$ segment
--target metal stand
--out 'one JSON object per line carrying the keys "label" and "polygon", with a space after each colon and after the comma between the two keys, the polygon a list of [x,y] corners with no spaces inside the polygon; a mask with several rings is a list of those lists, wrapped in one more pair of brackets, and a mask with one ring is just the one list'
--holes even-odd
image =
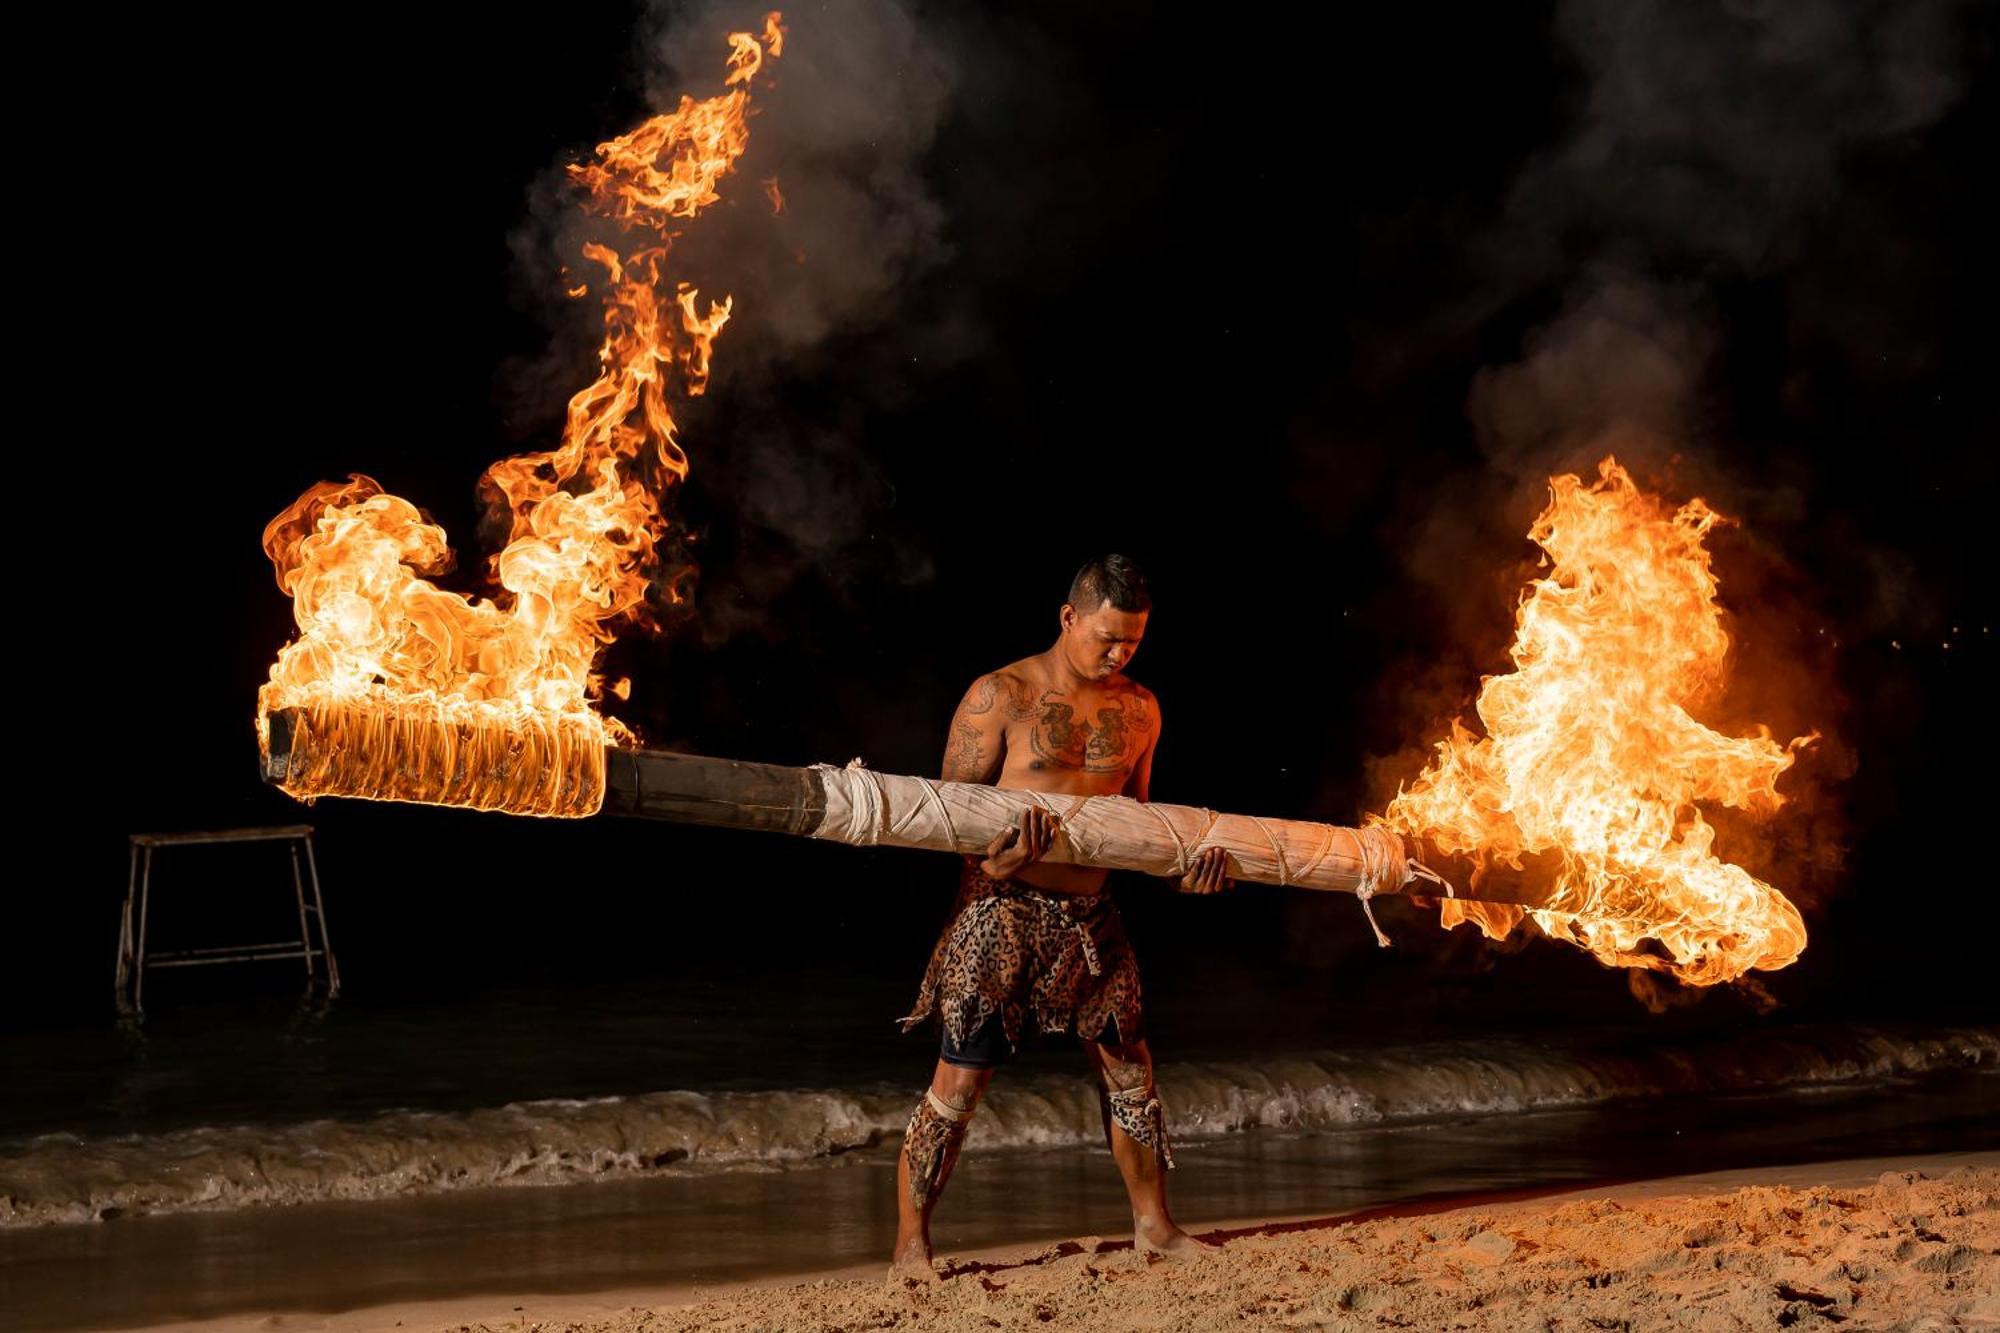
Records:
{"label": "metal stand", "polygon": [[[300,958],[304,963],[309,995],[320,988],[328,1001],[339,994],[339,972],[330,944],[313,847],[313,827],[300,825],[201,832],[132,835],[128,892],[122,912],[116,976],[117,1000],[121,1013],[131,1016],[143,1015],[142,995],[146,969]],[[300,928],[299,939],[264,944],[221,946],[148,954],[146,940],[154,855],[160,848],[273,841],[287,841]],[[318,942],[312,939],[316,922]]]}

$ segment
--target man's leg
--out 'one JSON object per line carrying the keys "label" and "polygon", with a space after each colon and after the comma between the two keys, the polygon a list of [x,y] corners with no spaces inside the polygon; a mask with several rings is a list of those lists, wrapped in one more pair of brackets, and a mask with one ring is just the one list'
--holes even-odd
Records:
{"label": "man's leg", "polygon": [[931,1276],[931,1252],[928,1231],[931,1215],[958,1154],[977,1103],[993,1076],[993,1067],[971,1067],[939,1059],[929,1090],[913,1114],[899,1159],[897,1174],[899,1225],[891,1275]]}
{"label": "man's leg", "polygon": [[1151,1056],[1144,1040],[1124,1044],[1084,1041],[1099,1078],[1101,1111],[1111,1152],[1120,1169],[1132,1207],[1136,1245],[1141,1251],[1166,1252],[1212,1248],[1184,1233],[1170,1218],[1165,1197],[1165,1170],[1172,1164],[1163,1111],[1154,1086]]}

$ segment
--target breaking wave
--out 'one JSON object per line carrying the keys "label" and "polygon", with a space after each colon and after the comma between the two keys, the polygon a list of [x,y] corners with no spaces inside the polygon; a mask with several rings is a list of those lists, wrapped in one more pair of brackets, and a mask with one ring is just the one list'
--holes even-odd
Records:
{"label": "breaking wave", "polygon": [[[562,1183],[650,1173],[781,1169],[877,1147],[899,1136],[917,1093],[912,1087],[879,1084],[846,1090],[670,1091],[582,1100],[536,1100],[468,1111],[397,1110],[352,1120],[322,1119],[281,1126],[234,1125],[96,1138],[57,1133],[0,1143],[0,1225],[78,1222],[144,1213],[392,1196],[497,1185]],[[1545,1045],[1522,1039],[1440,1042],[1350,1051],[1312,1051],[1231,1062],[1162,1064],[1157,1074],[1176,1138],[1188,1140],[1256,1129],[1314,1130],[1576,1107],[1636,1097],[1742,1093],[1870,1082],[1948,1071],[2000,1069],[2000,1027],[1911,1031],[1863,1026],[1802,1028],[1678,1046]],[[1094,1086],[1083,1077],[1002,1074],[982,1105],[970,1138],[973,1148],[1097,1143],[1102,1135]]]}

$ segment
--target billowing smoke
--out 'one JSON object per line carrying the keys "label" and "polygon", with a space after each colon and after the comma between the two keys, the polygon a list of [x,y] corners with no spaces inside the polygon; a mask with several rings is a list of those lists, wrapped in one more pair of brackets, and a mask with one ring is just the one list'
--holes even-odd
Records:
{"label": "billowing smoke", "polygon": [[1589,79],[1584,105],[1573,129],[1518,177],[1511,204],[1515,224],[1538,231],[1552,249],[1582,240],[1604,253],[1626,252],[1649,267],[1686,262],[1721,271],[1756,272],[1785,264],[1787,243],[1803,218],[1833,205],[1842,191],[1842,157],[1859,145],[1923,129],[1960,94],[1963,74],[1958,0],[1811,0],[1683,5],[1672,0],[1566,0],[1555,17],[1555,35]]}
{"label": "billowing smoke", "polygon": [[[694,282],[734,293],[743,315],[728,332],[735,345],[716,368],[722,384],[767,375],[814,381],[837,368],[841,347],[903,312],[913,280],[948,256],[944,210],[924,176],[925,160],[949,111],[959,75],[937,29],[923,26],[900,0],[825,0],[816,4],[782,7],[789,38],[784,57],[760,80],[751,145],[727,203],[724,225],[692,230],[676,253]],[[646,35],[649,101],[667,109],[710,68],[728,30],[754,25],[758,12],[737,0],[655,4]],[[881,392],[876,382],[846,385],[850,391]]]}
{"label": "billowing smoke", "polygon": [[[1826,225],[1870,233],[1879,223],[1843,170],[1853,158],[1924,130],[1959,97],[1964,76],[1963,0],[1807,0],[1803,3],[1678,4],[1668,0],[1567,0],[1557,11],[1554,35],[1588,80],[1576,123],[1517,177],[1491,244],[1492,307],[1551,291],[1564,292],[1560,314],[1526,336],[1520,361],[1483,372],[1474,383],[1468,409],[1482,447],[1502,472],[1514,477],[1570,465],[1607,440],[1645,457],[1719,451],[1706,414],[1723,337],[1710,297],[1723,286],[1759,279],[1792,282],[1799,251]],[[1879,359],[1880,325],[1849,360]],[[1863,320],[1817,320],[1840,336],[1858,329]]]}
{"label": "billowing smoke", "polygon": [[[1547,150],[1529,161],[1512,185],[1500,223],[1485,243],[1490,284],[1482,314],[1560,293],[1556,317],[1526,334],[1519,359],[1476,376],[1467,407],[1482,450],[1505,478],[1535,483],[1553,469],[1574,467],[1606,444],[1620,446],[1639,465],[1702,452],[1713,466],[1728,442],[1712,435],[1716,356],[1724,340],[1711,298],[1719,288],[1760,278],[1788,282],[1800,247],[1823,225],[1871,231],[1877,224],[1861,191],[1850,194],[1843,164],[1876,146],[1919,133],[1947,109],[1963,89],[1962,0],[1807,0],[1803,3],[1678,4],[1668,0],[1565,0],[1556,13],[1554,36],[1587,81],[1576,120]],[[1857,320],[1825,320],[1837,334],[1860,327]],[[1864,355],[1878,358],[1879,326]]]}

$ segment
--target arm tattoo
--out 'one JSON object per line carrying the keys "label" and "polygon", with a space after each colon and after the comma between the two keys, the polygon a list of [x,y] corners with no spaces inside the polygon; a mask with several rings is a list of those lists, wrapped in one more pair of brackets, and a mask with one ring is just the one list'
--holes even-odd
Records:
{"label": "arm tattoo", "polygon": [[1004,672],[993,672],[976,679],[953,716],[944,765],[943,780],[984,784],[993,781],[1000,764],[1000,753],[989,753],[982,727],[971,720],[990,714],[999,705],[1009,723],[1028,721],[1037,716],[1038,707],[1023,685]]}
{"label": "arm tattoo", "polygon": [[978,730],[960,716],[954,719],[943,775],[944,780],[975,783],[984,781],[988,765],[985,758],[982,740]]}
{"label": "arm tattoo", "polygon": [[[1000,752],[989,752],[987,741],[995,729],[989,716],[1006,682],[998,672],[977,678],[952,716],[942,775],[944,780],[980,784],[992,782],[999,766]],[[999,751],[1005,751],[1003,736]]]}

